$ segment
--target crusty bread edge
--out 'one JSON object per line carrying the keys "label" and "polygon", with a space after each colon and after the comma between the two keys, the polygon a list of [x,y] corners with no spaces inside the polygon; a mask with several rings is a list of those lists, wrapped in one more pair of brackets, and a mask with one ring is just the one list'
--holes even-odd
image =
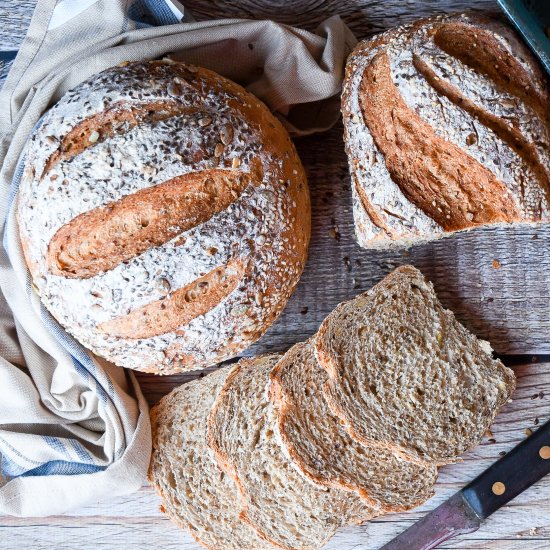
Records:
{"label": "crusty bread edge", "polygon": [[[300,342],[291,347],[277,363],[270,374],[270,383],[268,395],[277,412],[278,429],[281,440],[293,463],[298,467],[299,471],[314,483],[322,486],[331,487],[357,493],[362,500],[379,514],[389,513],[398,510],[390,507],[386,507],[380,502],[370,496],[368,492],[340,478],[331,480],[317,474],[310,469],[301,457],[289,438],[285,427],[296,408],[287,398],[282,388],[280,377],[280,372],[284,364],[285,359],[294,351],[308,345],[314,346],[314,337],[305,342]],[[367,521],[366,517],[360,521]],[[376,515],[367,519],[373,519]]]}
{"label": "crusty bread edge", "polygon": [[[151,459],[148,470],[147,477],[150,484],[153,488],[155,492],[161,499],[161,503],[159,507],[160,511],[168,517],[177,526],[187,531],[194,540],[201,545],[209,550],[219,550],[216,548],[208,544],[197,536],[190,523],[182,521],[182,519],[167,509],[164,504],[168,500],[165,496],[163,489],[154,482],[152,472],[153,460]],[[154,445],[157,421],[163,401],[168,401],[168,398],[179,388],[177,388],[162,398],[160,402],[151,408],[150,413],[150,418],[152,433],[152,440]]]}
{"label": "crusty bread edge", "polygon": [[267,536],[261,529],[253,523],[247,512],[248,505],[247,498],[248,493],[234,466],[230,462],[229,458],[216,443],[211,430],[211,426],[215,423],[214,419],[216,412],[220,405],[222,399],[228,392],[233,381],[243,367],[253,368],[253,365],[261,356],[250,358],[243,358],[231,368],[211,408],[207,421],[207,445],[212,451],[220,469],[232,479],[233,479],[237,487],[241,509],[239,518],[253,529],[261,539],[278,548],[285,550],[295,550],[291,547],[283,545]]}
{"label": "crusty bread edge", "polygon": [[[281,385],[280,374],[285,357],[295,348],[310,345],[315,353],[315,346],[316,334],[305,342],[299,342],[289,349],[273,368],[270,377],[270,384],[268,395],[277,412],[279,435],[291,459],[300,471],[304,475],[316,484],[354,492],[368,505],[370,505],[377,513],[369,518],[360,519],[359,523],[390,513],[404,512],[421,505],[436,493],[432,490],[424,497],[419,498],[414,504],[399,506],[388,506],[370,496],[368,491],[348,482],[341,478],[331,480],[321,476],[310,470],[292,443],[285,429],[285,424],[292,414],[296,407],[292,405],[286,397]],[[429,470],[433,470],[436,466],[432,463],[411,461],[406,453],[401,453],[398,447],[389,447],[379,444],[365,444],[351,435],[350,429],[346,424],[346,429],[352,438],[358,442],[364,447],[387,450],[409,462],[417,463]],[[333,412],[327,395],[323,392],[329,408]],[[342,418],[337,415],[338,420]]]}
{"label": "crusty bread edge", "polygon": [[[118,352],[101,350],[94,342],[88,341],[85,345],[89,350],[120,366],[143,372],[161,375],[169,375],[199,370],[233,358],[256,342],[273,324],[279,317],[295,290],[306,264],[311,233],[311,201],[307,177],[305,169],[287,129],[263,101],[239,84],[209,69],[194,66],[185,62],[168,59],[147,61],[151,65],[169,63],[174,70],[191,67],[193,72],[204,78],[215,93],[231,93],[246,110],[253,110],[249,123],[256,125],[261,129],[262,146],[261,156],[267,156],[269,152],[282,162],[283,172],[285,167],[290,185],[284,191],[288,195],[290,204],[296,202],[292,208],[295,219],[291,227],[281,234],[281,238],[288,238],[290,243],[297,245],[293,248],[288,246],[271,267],[268,273],[270,281],[275,277],[276,282],[283,278],[276,273],[286,273],[287,269],[276,269],[293,262],[297,259],[298,268],[291,284],[281,296],[279,302],[272,307],[271,315],[265,317],[263,321],[255,324],[254,336],[246,341],[243,345],[225,342],[202,353],[181,354],[161,371],[158,363],[149,356],[134,356],[141,360],[129,365],[118,359]],[[29,252],[30,242],[20,220],[21,202],[21,192],[16,199],[16,213],[17,229],[23,249],[25,262],[29,269],[32,282],[36,279],[39,271],[38,266],[32,259]],[[45,292],[39,292],[38,288],[33,284],[34,289],[47,309],[66,330],[78,340],[77,334],[81,327],[66,324],[49,304]],[[273,151],[275,147],[272,139],[266,138],[273,133],[289,147],[283,151]],[[118,340],[131,347],[135,343],[135,339],[122,338]],[[276,285],[272,282],[268,287],[269,295],[273,294]],[[264,119],[268,119],[270,128],[266,133]],[[242,336],[242,331],[235,332]],[[40,125],[35,132],[40,131]],[[299,239],[300,234],[304,240]]]}

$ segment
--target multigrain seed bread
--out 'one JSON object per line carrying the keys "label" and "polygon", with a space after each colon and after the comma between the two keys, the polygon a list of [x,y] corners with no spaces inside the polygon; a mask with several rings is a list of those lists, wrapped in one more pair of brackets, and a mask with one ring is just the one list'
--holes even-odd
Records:
{"label": "multigrain seed bread", "polygon": [[412,508],[431,496],[439,465],[457,460],[459,455],[477,443],[515,387],[514,374],[491,356],[489,347],[469,333],[439,304],[431,286],[414,267],[405,266],[394,271],[370,291],[337,307],[321,326],[317,336],[290,349],[284,356],[272,355],[250,358],[174,390],[152,410],[153,446],[150,479],[162,498],[164,511],[180,526],[188,527],[196,540],[211,549],[266,550],[272,548],[311,550],[323,547],[339,526],[366,521],[385,513]]}
{"label": "multigrain seed bread", "polygon": [[404,457],[423,463],[443,464],[454,461],[458,456],[479,443],[501,407],[508,401],[515,386],[515,375],[499,361],[492,358],[488,344],[478,340],[457,321],[452,313],[441,306],[430,283],[413,266],[403,266],[394,271],[369,291],[339,305],[322,323],[316,338],[316,353],[319,362],[330,376],[323,389],[331,409],[344,423],[352,437],[366,446],[378,446],[398,452]]}
{"label": "multigrain seed bread", "polygon": [[451,232],[489,224],[548,221],[550,217],[550,98],[548,80],[537,61],[513,31],[504,24],[480,15],[463,14],[431,17],[387,32],[359,44],[348,59],[342,101],[346,148],[351,172],[356,233],[360,245],[367,247],[386,247],[393,244],[405,245],[441,237]]}
{"label": "multigrain seed bread", "polygon": [[282,548],[310,550],[321,548],[341,525],[365,521],[380,512],[365,504],[358,496],[346,491],[317,485],[301,474],[289,458],[283,454],[274,407],[268,399],[269,374],[280,356],[272,355],[251,359],[243,359],[231,372],[218,396],[208,419],[208,444],[217,456],[220,467],[236,481],[241,494],[243,509],[241,516],[248,523],[265,539]]}
{"label": "multigrain seed bread", "polygon": [[22,245],[35,287],[46,307],[69,332],[94,352],[122,366],[165,374],[205,367],[233,356],[259,338],[283,309],[304,267],[310,230],[310,209],[306,178],[295,149],[282,125],[259,100],[236,84],[208,70],[166,60],[126,64],[106,70],[72,89],[46,114],[26,147],[26,161],[19,194],[18,215]]}
{"label": "multigrain seed bread", "polygon": [[370,505],[380,507],[386,512],[403,511],[419,505],[433,495],[433,489],[437,476],[437,468],[433,465],[421,465],[406,460],[383,448],[364,446],[352,439],[336,416],[330,410],[323,394],[323,386],[329,377],[315,358],[313,340],[294,345],[276,365],[271,374],[270,397],[276,408],[281,438],[288,453],[303,473],[315,482],[329,486],[356,492]]}
{"label": "multigrain seed bread", "polygon": [[207,418],[211,407],[231,368],[223,368],[205,377],[180,386],[162,399],[151,411],[153,446],[149,475],[150,481],[162,498],[162,507],[169,517],[179,525],[188,529],[194,538],[207,548],[214,550],[268,550],[276,548],[260,538],[253,529],[239,518],[238,493],[235,482],[218,467],[212,452],[206,444],[206,434]]}

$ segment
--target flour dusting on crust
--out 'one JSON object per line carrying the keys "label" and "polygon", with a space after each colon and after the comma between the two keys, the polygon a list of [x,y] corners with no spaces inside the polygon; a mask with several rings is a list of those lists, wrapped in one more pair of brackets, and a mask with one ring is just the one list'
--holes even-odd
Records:
{"label": "flour dusting on crust", "polygon": [[[550,200],[547,182],[550,176],[550,130],[547,117],[522,97],[503,89],[488,76],[445,51],[435,43],[434,34],[443,25],[468,25],[472,30],[472,42],[478,38],[476,32],[489,34],[494,43],[510,54],[530,78],[533,89],[542,95],[549,93],[536,69],[536,63],[510,30],[500,23],[468,14],[447,16],[437,16],[388,31],[358,45],[348,60],[342,102],[346,149],[350,166],[356,235],[360,245],[366,247],[402,246],[442,237],[448,234],[440,225],[407,198],[389,173],[384,156],[376,145],[363,117],[360,104],[361,84],[366,69],[378,53],[384,52],[388,57],[393,82],[407,106],[431,126],[437,136],[463,149],[467,154],[492,172],[498,180],[504,183],[526,222],[546,221],[550,216]],[[538,159],[538,171],[531,161],[527,161],[500,135],[463,107],[437,91],[415,65],[415,58],[421,60],[437,80],[458,90],[465,99],[472,102],[490,116],[499,119],[532,146]]]}
{"label": "flour dusting on crust", "polygon": [[[109,69],[72,89],[47,114],[27,145],[25,170],[20,189],[18,215],[22,241],[35,286],[44,304],[63,326],[88,348],[121,366],[152,372],[167,373],[205,367],[236,355],[264,333],[284,307],[303,269],[309,236],[309,199],[305,174],[287,133],[262,103],[235,84],[209,71],[167,61],[130,64]],[[214,168],[260,173],[260,179],[247,187],[226,210],[213,215],[209,220],[109,270],[89,278],[70,278],[53,274],[46,263],[47,247],[58,230],[77,216],[178,176]],[[237,257],[246,264],[245,274],[236,289],[211,310],[174,331],[150,338],[113,338],[96,329],[101,323],[125,315],[149,303],[169,297],[171,293]],[[168,111],[176,105],[179,110],[162,120],[144,119],[134,126],[123,122],[117,133],[104,139],[95,130],[83,137],[87,147],[75,156],[47,165],[69,130],[108,109],[123,110],[165,101]]]}

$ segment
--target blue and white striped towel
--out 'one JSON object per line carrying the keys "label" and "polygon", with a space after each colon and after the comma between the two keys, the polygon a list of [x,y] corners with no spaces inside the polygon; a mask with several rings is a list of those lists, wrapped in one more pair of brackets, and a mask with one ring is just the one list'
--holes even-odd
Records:
{"label": "blue and white striped towel", "polygon": [[4,222],[0,252],[0,490],[0,514],[40,516],[60,513],[91,501],[132,492],[142,485],[149,462],[151,440],[147,406],[133,375],[95,357],[67,334],[46,311],[33,289],[20,244],[14,210],[21,173],[24,144],[46,109],[69,89],[96,72],[124,61],[171,55],[210,68],[243,83],[281,116],[292,130],[302,133],[330,126],[338,118],[340,90],[345,60],[356,39],[337,16],[326,21],[315,34],[267,21],[226,20],[181,24],[183,7],[174,0],[39,0],[28,32],[0,93],[0,216]]}

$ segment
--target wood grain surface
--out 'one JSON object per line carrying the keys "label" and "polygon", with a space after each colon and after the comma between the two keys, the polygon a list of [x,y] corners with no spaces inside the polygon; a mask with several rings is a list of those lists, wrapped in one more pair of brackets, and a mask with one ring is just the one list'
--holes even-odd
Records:
{"label": "wood grain surface", "polygon": [[[489,340],[499,354],[516,354],[504,358],[518,374],[518,386],[513,402],[507,405],[481,446],[466,456],[463,462],[442,469],[434,498],[413,512],[390,515],[358,528],[341,530],[329,545],[328,550],[375,549],[392,538],[479,473],[525,437],[525,431],[548,419],[550,412],[550,358],[540,357],[533,363],[531,355],[550,354],[550,226],[519,226],[512,228],[488,228],[457,235],[406,251],[369,251],[359,248],[354,240],[348,169],[342,142],[342,125],[338,125],[326,134],[295,140],[308,174],[312,198],[313,232],[308,264],[298,288],[278,322],[246,354],[285,350],[292,344],[313,334],[326,314],[339,302],[367,289],[398,265],[412,262],[433,282],[444,305],[454,310],[461,321],[476,334]],[[195,550],[199,548],[187,534],[174,527],[159,510],[160,501],[147,485],[137,494],[92,505],[66,515],[41,519],[0,517],[0,548],[57,549],[138,549],[153,548]],[[466,1],[442,0],[326,0],[241,0],[231,3],[220,0],[194,0],[183,2],[198,20],[225,17],[268,18],[312,30],[327,16],[339,13],[359,38],[434,13],[468,9],[497,10],[493,0]],[[457,549],[540,550],[550,548],[550,478],[546,479],[513,501],[483,525],[478,532],[455,539],[440,547]],[[0,50],[16,49],[23,38],[35,0],[0,0]],[[154,403],[171,388],[199,374],[164,377],[140,374],[138,378],[149,401]]]}

